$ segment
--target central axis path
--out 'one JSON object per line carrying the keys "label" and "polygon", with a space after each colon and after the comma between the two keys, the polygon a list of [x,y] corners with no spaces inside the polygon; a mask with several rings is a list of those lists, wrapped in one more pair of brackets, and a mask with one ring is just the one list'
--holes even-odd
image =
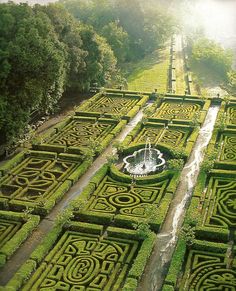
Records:
{"label": "central axis path", "polygon": [[172,201],[164,223],[157,237],[156,243],[148,264],[146,267],[142,280],[137,290],[140,291],[144,290],[153,291],[161,291],[166,272],[167,272],[176,244],[178,232],[183,222],[186,206],[190,199],[194,187],[196,183],[200,168],[200,166],[204,156],[204,152],[211,138],[214,126],[217,116],[219,110],[219,106],[211,106],[208,111],[206,118],[202,127],[200,130],[199,134],[189,159],[181,173],[180,182],[178,186],[173,200]]}

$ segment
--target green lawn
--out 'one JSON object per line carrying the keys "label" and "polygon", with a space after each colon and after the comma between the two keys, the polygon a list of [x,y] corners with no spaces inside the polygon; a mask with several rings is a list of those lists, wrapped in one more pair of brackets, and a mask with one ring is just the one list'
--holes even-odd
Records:
{"label": "green lawn", "polygon": [[128,89],[138,91],[152,91],[155,89],[162,93],[166,92],[168,88],[168,79],[169,59],[170,55],[169,54],[169,45],[166,49],[159,49],[135,64],[131,64],[126,67],[126,76],[128,83]]}

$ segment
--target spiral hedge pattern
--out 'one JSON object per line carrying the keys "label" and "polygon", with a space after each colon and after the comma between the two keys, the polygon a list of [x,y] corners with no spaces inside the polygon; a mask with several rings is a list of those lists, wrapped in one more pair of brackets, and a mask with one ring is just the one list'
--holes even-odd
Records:
{"label": "spiral hedge pattern", "polygon": [[152,116],[152,117],[157,118],[172,120],[173,119],[188,120],[192,120],[195,114],[201,110],[201,106],[199,104],[188,102],[184,102],[180,103],[168,101],[164,101],[161,105],[161,106]]}
{"label": "spiral hedge pattern", "polygon": [[89,146],[93,142],[101,142],[105,138],[108,133],[110,133],[115,126],[115,123],[109,123],[98,121],[84,121],[72,120],[62,131],[52,137],[48,142],[50,144],[56,144],[69,146],[80,147],[85,147]]}
{"label": "spiral hedge pattern", "polygon": [[25,285],[24,290],[31,290],[31,285],[36,290],[112,290],[120,290],[120,286],[125,277],[125,273],[127,273],[139,247],[139,242],[129,239],[129,240],[110,237],[105,237],[93,234],[88,234],[70,231],[66,231],[58,241],[42,263],[41,264],[31,278],[29,282]]}
{"label": "spiral hedge pattern", "polygon": [[123,214],[132,217],[146,217],[147,206],[154,204],[158,205],[165,194],[165,190],[170,180],[166,179],[152,186],[144,186],[130,185],[116,181],[112,179],[107,175],[102,182],[101,182],[89,201],[88,203],[87,210],[94,213],[98,213]]}
{"label": "spiral hedge pattern", "polygon": [[227,257],[223,254],[209,252],[196,250],[192,249],[189,253],[186,262],[186,267],[183,282],[179,290],[197,291],[212,290],[226,290],[231,291],[236,290],[236,266],[234,265],[231,267],[227,262]]}
{"label": "spiral hedge pattern", "polygon": [[64,161],[59,159],[47,158],[39,158],[29,157],[24,160],[18,165],[12,169],[7,175],[0,179],[0,198],[5,198],[10,200],[27,202],[36,202],[42,199],[48,199],[52,195],[54,190],[60,185],[77,166],[75,162]]}
{"label": "spiral hedge pattern", "polygon": [[0,248],[13,237],[20,228],[21,228],[22,224],[20,221],[16,221],[8,219],[4,219],[0,218]]}
{"label": "spiral hedge pattern", "polygon": [[85,109],[85,111],[97,112],[102,113],[107,113],[112,114],[119,115],[123,114],[124,115],[128,113],[134,106],[139,100],[137,99],[126,97],[119,97],[117,96],[112,98],[112,96],[100,96],[96,101],[91,104],[88,105]]}
{"label": "spiral hedge pattern", "polygon": [[222,146],[220,154],[220,161],[225,162],[236,162],[236,132],[235,134],[231,133],[233,134],[223,134],[221,138],[222,140]]}

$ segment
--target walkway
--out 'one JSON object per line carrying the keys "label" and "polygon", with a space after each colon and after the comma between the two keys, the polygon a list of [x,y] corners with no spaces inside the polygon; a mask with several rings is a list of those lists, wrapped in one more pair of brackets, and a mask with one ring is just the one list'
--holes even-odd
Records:
{"label": "walkway", "polygon": [[191,197],[192,192],[196,183],[200,168],[200,165],[204,157],[204,151],[210,141],[219,108],[218,106],[211,106],[208,111],[205,121],[200,131],[194,147],[188,161],[182,171],[179,184],[175,193],[175,195],[172,201],[163,225],[157,237],[156,245],[155,246],[139,286],[138,291],[146,290],[151,291],[158,291],[162,289],[162,285],[174,251],[177,239],[177,236],[183,222],[186,209],[186,207]]}

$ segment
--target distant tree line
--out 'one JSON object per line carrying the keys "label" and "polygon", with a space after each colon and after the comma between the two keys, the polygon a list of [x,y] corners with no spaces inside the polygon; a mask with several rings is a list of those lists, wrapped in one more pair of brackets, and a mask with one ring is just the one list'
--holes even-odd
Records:
{"label": "distant tree line", "polygon": [[194,39],[189,38],[189,45],[191,60],[194,65],[201,66],[207,69],[212,77],[216,78],[221,85],[231,94],[236,96],[236,72],[233,68],[233,53],[231,49],[225,49],[218,43],[203,36],[198,36],[196,34]]}
{"label": "distant tree line", "polygon": [[38,110],[44,113],[51,113],[57,108],[57,104],[63,93],[72,90],[78,92],[87,91],[91,83],[95,82],[103,86],[119,80],[119,65],[124,62],[136,60],[151,52],[155,49],[163,45],[172,33],[173,27],[173,19],[159,8],[154,8],[145,4],[140,0],[87,0],[62,1],[58,4],[51,4],[46,6],[36,5],[32,7],[26,4],[17,5],[12,2],[0,4],[0,144],[10,143],[22,134],[29,120],[30,113],[34,110]]}

